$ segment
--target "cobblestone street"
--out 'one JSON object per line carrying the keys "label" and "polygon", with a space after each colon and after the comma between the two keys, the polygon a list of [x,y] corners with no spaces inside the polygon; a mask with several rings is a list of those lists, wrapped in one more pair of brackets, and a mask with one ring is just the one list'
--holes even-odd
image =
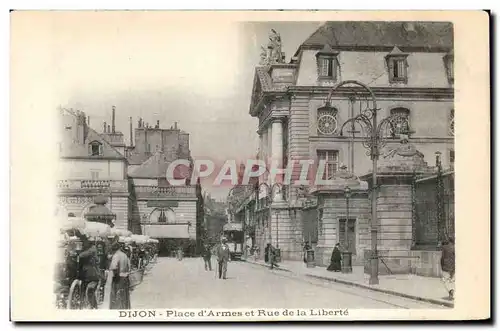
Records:
{"label": "cobblestone street", "polygon": [[[435,305],[347,286],[327,283],[321,281],[294,277],[283,271],[272,271],[262,267],[239,261],[230,262],[228,266],[228,280],[215,279],[215,271],[205,271],[202,258],[188,258],[181,261],[171,258],[159,258],[157,263],[144,277],[144,281],[131,293],[132,309],[163,308],[313,308],[365,308],[372,309],[376,308],[385,309],[419,308],[436,309],[442,307]],[[214,258],[211,266],[215,265]]]}

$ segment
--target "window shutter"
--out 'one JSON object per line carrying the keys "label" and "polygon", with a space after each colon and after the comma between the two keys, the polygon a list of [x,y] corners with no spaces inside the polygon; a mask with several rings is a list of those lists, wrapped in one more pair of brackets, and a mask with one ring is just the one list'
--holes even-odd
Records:
{"label": "window shutter", "polygon": [[397,61],[398,67],[398,78],[404,78],[406,76],[405,73],[405,61],[403,60],[399,60]]}
{"label": "window shutter", "polygon": [[91,157],[93,155],[92,150],[92,146],[94,145],[90,144],[88,146],[88,152]]}
{"label": "window shutter", "polygon": [[338,61],[336,57],[331,59],[331,76],[333,80],[334,80],[338,79],[336,77],[338,64],[337,61]]}
{"label": "window shutter", "polygon": [[321,77],[325,77],[328,76],[328,72],[329,62],[327,58],[322,57],[321,59],[320,57],[320,75]]}
{"label": "window shutter", "polygon": [[99,144],[99,155],[102,156],[103,154],[103,145],[101,144]]}

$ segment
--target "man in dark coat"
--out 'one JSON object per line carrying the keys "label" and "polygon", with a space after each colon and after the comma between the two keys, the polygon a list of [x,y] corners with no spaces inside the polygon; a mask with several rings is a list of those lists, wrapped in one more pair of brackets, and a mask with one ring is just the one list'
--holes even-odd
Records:
{"label": "man in dark coat", "polygon": [[454,239],[452,236],[442,247],[441,267],[442,271],[442,280],[447,291],[449,296],[449,300],[454,300],[455,282],[455,248]]}
{"label": "man in dark coat", "polygon": [[266,247],[266,258],[267,258],[266,262],[270,263],[270,267],[272,270],[275,266],[278,267],[278,266],[276,262],[276,252],[274,247],[269,243],[268,243]]}
{"label": "man in dark coat", "polygon": [[[93,292],[97,289],[97,285],[100,278],[100,274],[98,268],[99,259],[97,253],[97,249],[85,236],[81,236],[84,250],[79,254],[79,261],[81,273],[80,275],[83,281],[85,287],[93,288]],[[97,309],[97,303],[96,299],[94,295],[90,295],[88,304],[89,304],[91,309]]]}
{"label": "man in dark coat", "polygon": [[218,268],[219,280],[221,277],[226,280],[227,266],[227,265],[230,259],[230,250],[228,245],[227,244],[227,238],[223,237],[220,244],[217,249],[217,254]]}
{"label": "man in dark coat", "polygon": [[340,245],[341,244],[337,243],[334,248],[331,257],[331,262],[327,269],[328,271],[332,271],[337,272],[341,270],[341,258],[342,260],[340,249],[339,250]]}
{"label": "man in dark coat", "polygon": [[208,271],[208,270],[212,271],[211,260],[211,249],[209,245],[208,244],[204,244],[203,247],[203,258],[205,266],[205,270]]}

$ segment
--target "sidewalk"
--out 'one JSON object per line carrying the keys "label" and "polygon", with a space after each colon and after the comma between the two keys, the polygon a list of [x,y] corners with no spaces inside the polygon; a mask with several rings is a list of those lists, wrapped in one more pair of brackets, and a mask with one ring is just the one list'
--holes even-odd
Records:
{"label": "sidewalk", "polygon": [[[426,277],[409,274],[387,275],[379,276],[379,285],[369,285],[369,275],[364,273],[363,266],[354,266],[352,274],[345,274],[338,272],[330,272],[324,267],[307,268],[305,264],[301,261],[282,261],[276,269],[289,272],[298,276],[304,276],[348,285],[399,296],[421,301],[452,307],[454,306],[453,302],[446,299],[448,295],[442,283],[440,278]],[[269,265],[260,260],[249,259],[243,261],[269,268]]]}

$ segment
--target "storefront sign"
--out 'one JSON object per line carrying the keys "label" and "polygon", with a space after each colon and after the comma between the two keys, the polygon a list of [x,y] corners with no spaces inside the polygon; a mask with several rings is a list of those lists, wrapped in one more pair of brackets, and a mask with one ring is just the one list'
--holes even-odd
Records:
{"label": "storefront sign", "polygon": [[178,207],[178,201],[162,201],[154,200],[152,201],[148,201],[147,203],[147,207],[158,208],[167,208]]}

